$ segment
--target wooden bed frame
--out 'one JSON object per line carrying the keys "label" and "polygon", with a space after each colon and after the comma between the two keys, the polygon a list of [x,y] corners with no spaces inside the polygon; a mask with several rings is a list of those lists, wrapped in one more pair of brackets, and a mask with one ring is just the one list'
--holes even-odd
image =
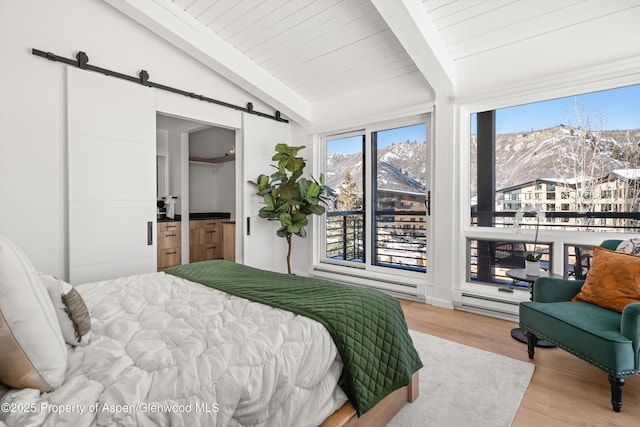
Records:
{"label": "wooden bed frame", "polygon": [[400,388],[390,394],[360,418],[357,417],[356,412],[350,402],[345,403],[341,408],[323,422],[320,427],[382,427],[386,426],[389,421],[394,417],[407,402],[414,402],[417,398],[419,394],[419,373],[417,370],[413,375],[408,385]]}

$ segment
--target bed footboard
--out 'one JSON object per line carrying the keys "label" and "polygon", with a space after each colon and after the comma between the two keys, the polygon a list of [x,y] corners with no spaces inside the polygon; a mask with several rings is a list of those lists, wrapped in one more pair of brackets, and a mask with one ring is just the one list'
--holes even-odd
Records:
{"label": "bed footboard", "polygon": [[387,396],[374,407],[358,419],[355,410],[349,401],[323,422],[320,427],[361,427],[365,426],[370,427],[384,427],[400,410],[407,402],[413,402],[419,397],[419,373],[417,370],[413,375],[408,385],[400,388]]}

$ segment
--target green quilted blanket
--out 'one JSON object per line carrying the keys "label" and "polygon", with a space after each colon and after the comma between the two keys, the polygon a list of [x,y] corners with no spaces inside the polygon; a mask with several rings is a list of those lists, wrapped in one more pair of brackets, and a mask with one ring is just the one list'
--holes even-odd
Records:
{"label": "green quilted blanket", "polygon": [[412,374],[422,367],[422,363],[409,335],[403,313],[398,301],[380,292],[356,288],[320,279],[277,273],[258,269],[231,262],[218,260],[193,263],[169,268],[165,272],[212,287],[230,294],[308,317],[321,323],[328,329],[345,365],[339,383],[359,415],[365,413],[392,391],[408,384]]}

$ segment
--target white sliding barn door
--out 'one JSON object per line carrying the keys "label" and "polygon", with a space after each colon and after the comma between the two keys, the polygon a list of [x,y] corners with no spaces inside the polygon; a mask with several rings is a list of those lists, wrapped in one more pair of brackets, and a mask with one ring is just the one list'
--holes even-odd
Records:
{"label": "white sliding barn door", "polygon": [[268,221],[258,216],[259,209],[263,206],[262,197],[256,195],[256,188],[246,182],[255,181],[260,174],[271,174],[276,170],[269,165],[276,164],[271,159],[275,153],[275,144],[280,143],[290,144],[291,138],[291,129],[289,124],[249,114],[243,113],[243,151],[242,162],[244,182],[244,215],[241,219],[243,228],[243,263],[254,267],[281,272],[287,272],[286,261],[286,253],[287,249],[286,240],[277,236],[276,231],[281,225],[276,221]]}
{"label": "white sliding barn door", "polygon": [[156,239],[156,140],[155,119],[156,109],[155,90],[111,77],[67,67],[69,243],[69,267],[70,281],[75,284],[117,277],[131,274],[157,271]]}

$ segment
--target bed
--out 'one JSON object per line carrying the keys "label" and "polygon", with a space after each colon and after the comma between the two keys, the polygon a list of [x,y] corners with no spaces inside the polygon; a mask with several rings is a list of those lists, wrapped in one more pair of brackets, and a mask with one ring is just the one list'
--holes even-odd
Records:
{"label": "bed", "polygon": [[[417,398],[417,371],[422,365],[409,336],[400,306],[394,299],[377,292],[366,291],[317,279],[272,273],[225,261],[208,261],[171,268],[164,272],[131,276],[77,286],[75,290],[82,297],[91,319],[91,333],[83,336],[86,345],[65,345],[66,359],[63,378],[51,391],[44,392],[36,387],[6,388],[0,392],[0,420],[7,425],[106,425],[305,426],[372,425],[371,420],[382,426],[405,403]],[[40,274],[41,282],[58,280]],[[4,315],[10,309],[0,303]]]}

